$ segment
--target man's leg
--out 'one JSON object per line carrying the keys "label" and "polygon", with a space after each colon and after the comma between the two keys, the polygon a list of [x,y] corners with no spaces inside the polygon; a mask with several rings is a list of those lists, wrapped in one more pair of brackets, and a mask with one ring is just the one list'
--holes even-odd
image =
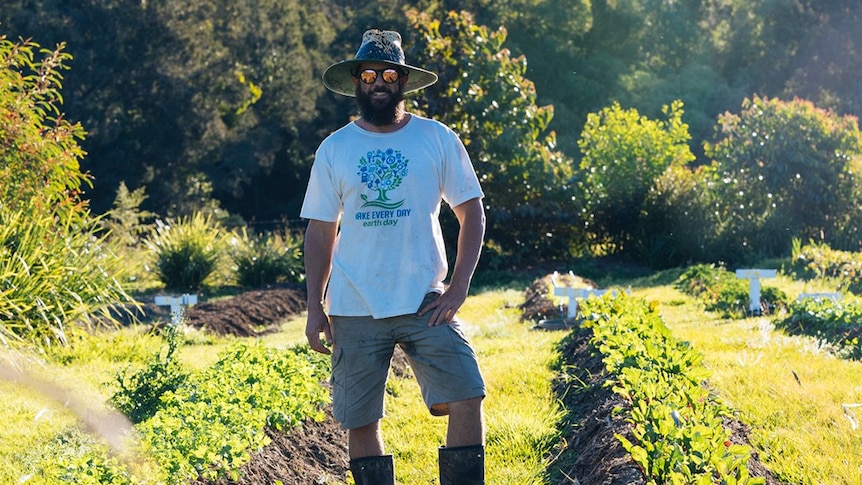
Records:
{"label": "man's leg", "polygon": [[380,421],[378,420],[361,427],[348,430],[348,440],[349,458],[354,459],[372,456],[379,456],[384,454],[384,447],[380,425]]}
{"label": "man's leg", "polygon": [[484,485],[484,425],[482,409],[482,397],[449,403],[449,420],[447,436],[447,446],[439,448],[439,472],[441,485]]}
{"label": "man's leg", "polygon": [[350,460],[350,468],[356,485],[394,485],[394,461],[392,455],[383,455],[383,443],[379,420],[364,426],[348,430],[348,444]]}
{"label": "man's leg", "polygon": [[449,448],[479,445],[484,445],[484,423],[482,407],[483,396],[475,398],[449,403],[449,417],[446,444]]}

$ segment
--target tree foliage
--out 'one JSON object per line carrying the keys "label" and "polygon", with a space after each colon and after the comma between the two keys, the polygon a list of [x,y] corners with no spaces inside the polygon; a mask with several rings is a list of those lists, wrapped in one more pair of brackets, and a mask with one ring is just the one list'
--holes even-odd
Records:
{"label": "tree foliage", "polygon": [[583,155],[580,164],[583,177],[584,219],[593,238],[593,244],[603,252],[625,252],[637,233],[648,192],[659,177],[671,166],[683,166],[695,159],[688,145],[689,136],[688,127],[682,120],[682,102],[676,101],[663,109],[667,121],[651,120],[639,114],[636,109],[624,109],[617,103],[596,114],[590,114],[578,144]]}
{"label": "tree foliage", "polygon": [[[859,88],[861,4],[854,0],[711,0],[500,0],[429,0],[362,2],[351,0],[275,0],[188,2],[165,0],[126,3],[118,0],[0,0],[0,26],[13,37],[37,34],[46,45],[68,45],[76,67],[63,79],[66,115],[50,114],[68,129],[88,132],[86,139],[74,135],[82,154],[73,156],[88,176],[66,184],[67,193],[78,192],[98,214],[108,211],[122,181],[131,192],[143,188],[149,196],[140,208],[165,218],[225,210],[236,218],[256,223],[297,219],[314,150],[322,139],[350,117],[351,100],[327,93],[319,76],[331,62],[351,57],[365,28],[386,28],[402,31],[406,46],[415,46],[408,60],[442,72],[441,83],[416,101],[435,117],[459,123],[480,159],[507,160],[505,173],[480,161],[501,224],[488,229],[498,252],[517,259],[519,254],[566,256],[582,238],[582,229],[570,215],[582,202],[570,183],[562,193],[544,190],[563,179],[580,178],[580,138],[588,117],[618,103],[650,119],[662,119],[662,107],[682,100],[696,166],[711,163],[702,150],[722,112],[735,111],[744,98],[805,99],[840,116],[860,114],[862,93]],[[430,53],[425,39],[433,22],[455,43]],[[684,186],[701,186],[707,171],[663,176],[663,184],[687,177]],[[661,241],[675,247],[679,231],[663,228],[634,238],[661,236]],[[838,237],[845,248],[861,237],[849,221]],[[661,211],[649,215],[652,221],[685,220],[686,214]],[[650,196],[652,210],[670,206],[654,186]],[[529,237],[501,230],[520,226],[520,221],[531,220]],[[455,21],[448,17],[451,10],[471,12],[473,21]],[[494,117],[516,115],[527,123],[507,125]],[[541,149],[520,142],[531,129]],[[722,226],[734,220],[696,212]],[[419,23],[403,13],[412,8],[424,15]],[[679,200],[701,200],[685,192],[671,190]],[[561,173],[538,176],[542,163]],[[495,70],[514,76],[490,81]],[[535,160],[536,166],[513,164],[510,160]],[[443,57],[449,48],[462,67]],[[850,221],[862,220],[862,209],[857,209]],[[472,132],[489,134],[481,144]],[[640,234],[643,228],[630,226],[626,232]],[[733,231],[721,229],[734,245]],[[462,71],[476,79],[452,77]],[[473,41],[483,27],[483,43]],[[516,184],[516,169],[526,172]],[[38,182],[10,187],[39,187]],[[660,253],[644,247],[635,252]],[[524,110],[533,103],[535,114]]]}
{"label": "tree foliage", "polygon": [[506,29],[493,30],[476,24],[467,12],[451,12],[440,20],[413,11],[411,19],[424,38],[413,46],[415,55],[423,51],[430,61],[425,65],[440,75],[441,83],[425,90],[425,96],[419,101],[421,110],[451,126],[461,137],[474,162],[486,196],[485,202],[488,215],[488,241],[491,249],[503,248],[498,255],[518,261],[528,257],[544,257],[566,254],[573,237],[573,163],[556,149],[556,135],[547,128],[553,116],[553,107],[537,107],[535,86],[526,76],[527,66],[525,57],[513,57],[505,47]]}
{"label": "tree foliage", "polygon": [[862,153],[862,137],[855,117],[841,116],[816,107],[810,102],[797,99],[789,102],[756,96],[743,102],[741,112],[737,114],[726,113],[719,118],[715,142],[707,144],[706,152],[715,162],[715,188],[723,216],[731,220],[730,226],[737,244],[769,256],[775,256],[788,253],[793,238],[833,241],[836,234],[840,233],[854,211],[860,184],[855,173]]}

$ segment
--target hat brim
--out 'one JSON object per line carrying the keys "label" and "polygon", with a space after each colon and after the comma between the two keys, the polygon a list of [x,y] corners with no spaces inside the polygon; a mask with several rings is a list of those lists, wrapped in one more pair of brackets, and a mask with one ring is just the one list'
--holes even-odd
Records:
{"label": "hat brim", "polygon": [[437,74],[420,68],[408,65],[379,60],[352,59],[341,61],[330,66],[324,71],[323,78],[324,85],[333,92],[346,96],[355,97],[355,86],[352,81],[352,72],[355,66],[364,62],[373,62],[386,64],[408,71],[408,80],[404,88],[404,94],[415,92],[436,83],[438,79]]}

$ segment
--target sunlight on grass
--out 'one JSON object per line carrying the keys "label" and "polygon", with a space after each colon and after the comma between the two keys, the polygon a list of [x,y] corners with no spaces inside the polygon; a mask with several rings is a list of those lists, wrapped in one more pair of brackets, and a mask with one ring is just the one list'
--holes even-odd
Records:
{"label": "sunlight on grass", "polygon": [[[672,305],[662,304],[661,313],[677,338],[689,341],[705,355],[705,364],[713,373],[709,383],[753,430],[750,438],[762,461],[785,483],[816,484],[862,484],[862,429],[856,428],[842,409],[842,404],[862,402],[862,363],[839,359],[829,354],[811,337],[791,337],[774,330],[769,317],[759,317],[740,320],[720,320],[698,309],[693,302],[681,303],[687,299],[673,289],[663,288],[648,294],[660,303],[678,302]],[[779,285],[790,296],[799,291],[820,291],[824,289],[796,283]],[[857,424],[862,414],[857,412]]]}
{"label": "sunlight on grass", "polygon": [[[857,457],[862,456],[862,427],[853,430],[853,421],[862,426],[862,408],[850,408],[851,416],[840,405],[862,403],[862,363],[835,358],[811,337],[789,337],[774,329],[769,317],[724,321],[704,312],[698,304],[672,287],[672,272],[658,278],[644,279],[633,285],[632,294],[657,302],[663,318],[677,339],[688,341],[704,354],[705,364],[713,373],[709,383],[752,429],[751,440],[761,459],[784,483],[817,484],[862,484],[862,469]],[[478,354],[489,392],[485,404],[487,436],[486,482],[498,485],[540,485],[546,483],[548,456],[559,443],[559,425],[564,411],[551,390],[557,346],[567,333],[539,331],[520,321],[518,307],[524,299],[523,290],[496,290],[471,295],[459,313],[465,332]],[[17,384],[0,381],[0,412],[7,424],[0,428],[0,483],[17,483],[57,456],[105,446],[81,431],[79,421],[64,405]],[[139,368],[164,346],[163,338],[133,327],[85,338],[69,349],[55,348],[41,361],[30,361],[27,369],[40,378],[63,386],[101,411],[110,397],[116,390],[116,374],[124,369]],[[408,371],[407,378],[390,378],[383,428],[387,451],[395,455],[397,480],[401,485],[437,484],[437,448],[445,442],[447,419],[431,417],[422,402],[418,386]],[[207,368],[238,339],[218,337],[188,329],[178,355],[188,370]],[[305,344],[305,313],[286,319],[279,332],[259,337],[268,347],[284,348]],[[833,291],[827,282],[800,282],[781,276],[763,282],[782,288],[791,298],[801,292]]]}
{"label": "sunlight on grass", "polygon": [[0,412],[6,425],[0,427],[0,483],[18,483],[21,478],[33,473],[34,461],[26,458],[26,454],[52,441],[60,429],[75,424],[75,418],[60,405],[22,386],[0,381],[0,394],[3,398],[0,402]]}
{"label": "sunlight on grass", "polygon": [[[557,423],[563,414],[559,404],[553,399],[550,387],[553,375],[550,367],[555,358],[554,349],[565,333],[536,331],[519,321],[517,306],[523,299],[523,292],[508,290],[488,292],[471,297],[458,315],[465,323],[465,332],[474,344],[486,381],[488,393],[485,403],[487,438],[486,461],[486,483],[505,485],[541,484],[546,465],[546,457],[558,438]],[[417,383],[410,379],[394,379],[390,381],[391,394],[387,399],[387,417],[383,423],[384,436],[390,452],[396,454],[396,472],[399,483],[407,485],[437,483],[437,448],[445,442],[446,419],[430,417],[422,402]]]}

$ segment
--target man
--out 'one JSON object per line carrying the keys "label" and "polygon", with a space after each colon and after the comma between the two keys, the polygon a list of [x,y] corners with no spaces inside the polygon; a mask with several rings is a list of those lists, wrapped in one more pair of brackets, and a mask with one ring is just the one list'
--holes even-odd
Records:
{"label": "man", "polygon": [[[323,75],[324,86],[336,93],[355,97],[361,116],[329,136],[318,148],[300,216],[309,220],[305,238],[305,257],[308,292],[307,337],[312,350],[332,355],[333,414],[348,432],[351,471],[358,485],[394,484],[393,456],[385,454],[380,425],[384,412],[385,385],[395,345],[402,347],[417,378],[425,404],[433,416],[449,415],[446,444],[439,449],[440,485],[484,484],[484,429],[482,404],[486,389],[475,355],[454,316],[465,301],[483,241],[485,221],[481,188],[462,142],[452,130],[440,123],[405,111],[403,96],[436,83],[437,74],[406,64],[398,32],[370,30],[365,33],[355,58],[332,64]],[[442,200],[451,207],[460,224],[456,258],[449,283],[443,283],[448,271],[439,218]]]}

